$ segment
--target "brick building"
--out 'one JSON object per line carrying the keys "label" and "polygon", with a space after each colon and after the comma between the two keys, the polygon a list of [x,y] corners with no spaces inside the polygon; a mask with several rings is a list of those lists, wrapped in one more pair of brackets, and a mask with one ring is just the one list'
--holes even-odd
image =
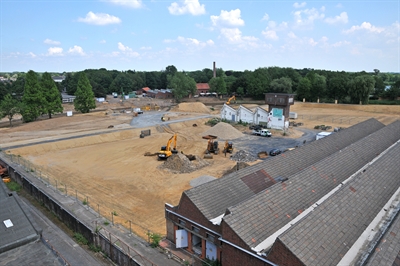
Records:
{"label": "brick building", "polygon": [[[218,259],[224,265],[325,265],[336,264],[346,257],[346,251],[354,245],[354,250],[367,227],[372,225],[372,218],[379,217],[379,211],[392,201],[393,195],[399,194],[400,178],[395,162],[400,160],[399,144],[400,120],[386,126],[374,119],[370,119],[346,129],[283,154],[198,186],[183,192],[178,206],[165,205],[167,231],[167,238],[178,246],[203,258]],[[356,250],[359,255],[346,260],[358,260],[365,254],[364,250]],[[369,214],[364,217],[360,214],[354,215],[359,208]],[[363,248],[373,244],[364,239]],[[344,198],[352,203],[351,208],[345,205]],[[379,194],[370,193],[377,186]],[[343,208],[333,210],[338,204],[342,204]],[[346,250],[341,245],[342,239],[346,244]],[[384,190],[388,192],[386,196],[380,196]],[[332,234],[325,235],[327,227]],[[396,250],[400,251],[400,246],[397,242]],[[382,171],[382,166],[389,170]],[[387,220],[386,215],[380,216]],[[391,189],[384,188],[390,185]],[[353,226],[358,228],[352,231]]]}

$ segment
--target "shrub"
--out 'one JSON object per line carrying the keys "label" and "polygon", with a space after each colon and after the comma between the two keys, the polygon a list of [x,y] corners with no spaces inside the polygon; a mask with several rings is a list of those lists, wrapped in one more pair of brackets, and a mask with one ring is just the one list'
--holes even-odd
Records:
{"label": "shrub", "polygon": [[150,240],[150,246],[154,248],[159,246],[159,242],[160,242],[162,238],[160,234],[156,233],[154,233],[148,232],[147,234]]}
{"label": "shrub", "polygon": [[79,243],[77,244],[86,245],[88,244],[88,241],[82,234],[78,233],[74,233],[74,237],[73,235],[74,239]]}

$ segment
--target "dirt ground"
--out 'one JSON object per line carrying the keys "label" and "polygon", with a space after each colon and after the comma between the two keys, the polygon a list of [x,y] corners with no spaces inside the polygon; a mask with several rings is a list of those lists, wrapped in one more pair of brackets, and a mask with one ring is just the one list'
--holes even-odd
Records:
{"label": "dirt ground", "polygon": [[[129,228],[129,220],[132,221],[132,230],[146,239],[147,230],[165,235],[164,203],[177,205],[183,191],[191,188],[190,181],[204,175],[218,178],[235,166],[236,162],[221,154],[206,162],[204,167],[191,173],[177,173],[159,167],[164,161],[158,161],[156,156],[143,156],[147,152],[156,154],[175,132],[178,136],[177,146],[178,151],[203,157],[208,140],[202,139],[203,133],[211,128],[204,123],[210,119],[206,118],[168,124],[161,133],[159,127],[150,127],[152,134],[143,138],[139,137],[141,128],[130,128],[130,121],[135,118],[130,110],[134,107],[145,107],[148,103],[153,110],[148,112],[158,112],[156,106],[163,111],[169,111],[170,101],[139,99],[132,99],[122,102],[118,99],[111,99],[105,104],[98,104],[97,110],[88,114],[75,114],[71,117],[63,116],[52,119],[47,119],[27,124],[21,124],[12,128],[0,127],[0,148],[4,149],[10,146],[95,133],[100,134],[28,146],[4,151],[23,157],[30,161],[33,167],[52,180],[57,180],[59,187],[66,185],[69,191],[78,191],[79,195],[87,196],[90,204],[97,212],[97,203],[102,215],[109,219],[111,212],[115,213],[114,221]],[[325,124],[333,127],[348,127],[372,117],[374,117],[386,125],[400,118],[400,106],[376,106],[340,105],[296,103],[290,109],[298,114],[297,122],[305,123],[302,127],[312,129],[317,125]],[[192,102],[173,107],[170,116],[172,121],[181,117],[194,117],[205,113],[218,116],[222,103],[206,107],[200,103]],[[294,138],[300,137],[302,133],[295,128],[291,128],[287,137]],[[238,126],[240,131],[248,131],[248,127]],[[257,105],[244,105],[249,108],[253,108]],[[273,132],[273,135],[281,135],[281,132]],[[67,104],[66,110],[72,106]]]}

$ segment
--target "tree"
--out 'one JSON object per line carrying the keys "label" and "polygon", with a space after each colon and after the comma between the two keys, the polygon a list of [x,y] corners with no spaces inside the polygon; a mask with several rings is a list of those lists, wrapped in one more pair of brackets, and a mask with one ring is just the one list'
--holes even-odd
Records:
{"label": "tree", "polygon": [[175,99],[179,102],[182,98],[187,96],[190,94],[194,94],[196,91],[196,83],[193,78],[190,77],[181,72],[178,72],[168,80],[168,83],[172,89],[173,94]]}
{"label": "tree", "polygon": [[217,78],[212,78],[209,82],[210,90],[211,92],[215,92],[219,95],[223,95],[227,94],[227,91],[225,82],[223,77],[215,77]]}
{"label": "tree", "polygon": [[42,79],[40,83],[41,87],[41,89],[45,98],[45,102],[43,108],[43,112],[47,114],[48,114],[49,119],[51,119],[51,115],[57,113],[62,112],[63,110],[60,92],[58,90],[56,85],[51,76],[48,72],[46,72],[42,75]]}
{"label": "tree", "polygon": [[41,90],[38,80],[38,75],[33,71],[31,70],[27,73],[24,88],[24,93],[22,98],[23,106],[22,114],[24,122],[31,122],[35,120],[43,113],[44,109],[45,102],[45,98]]}
{"label": "tree", "polygon": [[397,81],[395,84],[391,85],[389,89],[386,93],[386,96],[391,100],[396,100],[398,96],[399,98],[400,96],[400,81]]}
{"label": "tree", "polygon": [[268,70],[265,68],[258,68],[250,75],[246,76],[247,78],[247,93],[251,96],[252,96],[256,98],[262,98],[264,97],[264,93],[267,93],[269,88],[269,84],[270,82],[268,78]]}
{"label": "tree", "polygon": [[65,88],[67,93],[70,95],[74,95],[77,88],[77,85],[79,77],[79,73],[69,73],[65,76],[67,77],[62,81],[61,85]]}
{"label": "tree", "polygon": [[110,86],[110,87],[113,92],[117,92],[122,93],[122,92],[127,93],[132,90],[133,86],[133,85],[132,81],[127,73],[121,72],[112,82]]}
{"label": "tree", "polygon": [[272,80],[270,84],[270,90],[271,92],[282,93],[292,93],[292,82],[290,78],[284,77],[280,77],[282,78]]}
{"label": "tree", "polygon": [[166,67],[165,72],[164,70],[161,74],[161,83],[162,89],[166,89],[170,87],[169,81],[177,72],[177,68],[173,65],[171,65]]}
{"label": "tree", "polygon": [[328,78],[327,87],[327,97],[333,100],[338,100],[338,102],[342,102],[348,95],[347,93],[348,89],[349,79],[348,74],[343,71],[339,73],[335,73],[329,80]]}
{"label": "tree", "polygon": [[357,103],[361,102],[364,104],[368,104],[369,96],[373,91],[375,83],[375,81],[373,77],[369,75],[362,75],[356,77],[351,81],[349,89],[349,94],[351,98],[351,102],[353,103]]}
{"label": "tree", "polygon": [[297,98],[300,100],[304,99],[302,98],[308,99],[310,95],[311,86],[311,81],[306,77],[305,77],[300,80],[299,85],[297,91]]}
{"label": "tree", "polygon": [[96,107],[93,91],[89,81],[85,73],[83,71],[80,75],[80,77],[77,85],[77,89],[75,93],[76,99],[75,97],[74,104],[75,110],[77,110],[83,113],[88,113],[91,109],[95,109]]}
{"label": "tree", "polygon": [[12,121],[13,117],[15,114],[19,114],[21,110],[21,106],[20,101],[17,100],[12,98],[13,97],[9,94],[8,93],[0,103],[0,118],[7,117],[9,121],[10,125],[11,128],[12,126]]}

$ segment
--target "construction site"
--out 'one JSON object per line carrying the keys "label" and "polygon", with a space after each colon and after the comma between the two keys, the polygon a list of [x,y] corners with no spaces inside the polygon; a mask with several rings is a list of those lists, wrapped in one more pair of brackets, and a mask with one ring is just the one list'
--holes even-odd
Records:
{"label": "construction site", "polygon": [[[252,138],[257,138],[264,144],[258,144],[260,150],[268,151],[273,148],[269,143],[270,139],[285,140],[300,140],[307,131],[311,140],[319,130],[314,129],[319,125],[328,125],[332,128],[345,128],[373,117],[383,123],[388,124],[400,118],[400,106],[374,106],[295,103],[290,110],[299,114],[296,120],[301,126],[291,126],[287,132],[271,130],[272,138],[250,136],[250,130],[248,125],[219,122],[213,124],[209,121],[218,119],[224,102],[218,102],[195,100],[178,104],[165,100],[130,99],[123,102],[98,103],[96,109],[88,114],[65,115],[66,111],[73,111],[73,105],[65,105],[63,115],[50,119],[40,119],[35,122],[0,128],[0,147],[3,153],[29,162],[31,169],[52,185],[56,184],[62,192],[86,202],[104,217],[104,224],[112,218],[114,223],[126,227],[130,226],[137,235],[146,238],[149,231],[163,235],[166,233],[164,211],[165,203],[178,205],[182,192],[204,182],[224,175],[241,167],[254,164],[268,158],[268,154],[263,158],[252,155]],[[243,104],[249,109],[259,106],[268,109],[266,105],[254,103]],[[134,113],[134,108],[141,108],[143,114]],[[232,106],[238,105],[235,99],[230,99]]]}

